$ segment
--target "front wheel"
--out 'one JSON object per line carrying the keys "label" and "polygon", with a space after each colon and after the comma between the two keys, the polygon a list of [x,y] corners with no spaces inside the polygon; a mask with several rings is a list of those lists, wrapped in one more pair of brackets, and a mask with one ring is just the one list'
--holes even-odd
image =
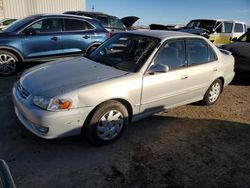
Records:
{"label": "front wheel", "polygon": [[222,83],[220,79],[218,79],[214,81],[209,88],[206,93],[204,97],[203,102],[206,105],[211,105],[215,103],[218,99],[222,91]]}
{"label": "front wheel", "polygon": [[17,70],[17,66],[18,58],[12,53],[8,51],[2,50],[0,52],[0,75],[7,75],[5,76],[13,74]]}
{"label": "front wheel", "polygon": [[86,128],[86,136],[89,142],[95,145],[101,145],[108,144],[114,142],[119,139],[128,123],[128,112],[125,106],[120,103],[116,101],[110,101],[102,104],[95,110],[93,115]]}

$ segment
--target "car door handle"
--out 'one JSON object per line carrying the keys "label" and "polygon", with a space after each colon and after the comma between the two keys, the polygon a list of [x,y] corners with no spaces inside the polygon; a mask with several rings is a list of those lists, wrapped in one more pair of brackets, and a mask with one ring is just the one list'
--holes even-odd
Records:
{"label": "car door handle", "polygon": [[53,41],[57,41],[59,39],[56,37],[52,37],[51,40]]}
{"label": "car door handle", "polygon": [[213,68],[214,73],[215,72],[219,70],[217,68]]}
{"label": "car door handle", "polygon": [[183,75],[182,74],[181,79],[184,80],[188,78],[188,75]]}
{"label": "car door handle", "polygon": [[91,37],[87,35],[86,35],[81,38],[87,39]]}

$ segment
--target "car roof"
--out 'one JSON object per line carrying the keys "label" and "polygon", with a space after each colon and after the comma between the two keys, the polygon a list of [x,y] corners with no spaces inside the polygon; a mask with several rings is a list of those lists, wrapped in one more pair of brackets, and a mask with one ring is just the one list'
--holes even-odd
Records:
{"label": "car roof", "polygon": [[202,20],[207,21],[218,21],[216,22],[221,21],[219,22],[223,21],[234,22],[245,24],[247,23],[244,22],[235,20],[221,19],[194,19],[189,21],[197,21],[201,20],[202,22]]}
{"label": "car roof", "polygon": [[82,16],[67,14],[34,14],[36,15],[32,15],[32,17],[40,18],[47,17],[63,17],[68,18],[66,17],[71,18],[76,18],[85,19],[89,19],[89,20],[93,19],[93,18]]}
{"label": "car roof", "polygon": [[68,11],[70,14],[70,12],[78,14],[76,13],[80,14],[79,13],[85,14],[96,15],[103,16],[112,17],[116,17],[102,12],[97,12],[83,11]]}
{"label": "car roof", "polygon": [[171,37],[192,37],[201,38],[200,36],[188,33],[175,31],[171,31],[155,30],[135,30],[137,31],[133,31],[121,32],[124,33],[130,33],[134,34],[147,36],[152,37],[158,38],[162,40],[163,39],[165,39]]}

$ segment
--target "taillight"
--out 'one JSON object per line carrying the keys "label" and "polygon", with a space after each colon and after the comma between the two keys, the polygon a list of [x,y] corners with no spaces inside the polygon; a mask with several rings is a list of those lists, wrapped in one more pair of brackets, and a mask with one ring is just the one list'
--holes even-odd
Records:
{"label": "taillight", "polygon": [[106,35],[107,38],[110,38],[111,37],[111,33],[109,32],[107,32]]}

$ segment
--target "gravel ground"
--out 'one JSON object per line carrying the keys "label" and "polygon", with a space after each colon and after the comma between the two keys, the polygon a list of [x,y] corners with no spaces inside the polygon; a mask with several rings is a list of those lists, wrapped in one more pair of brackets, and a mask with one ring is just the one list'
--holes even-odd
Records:
{"label": "gravel ground", "polygon": [[11,99],[11,87],[19,76],[13,76],[6,78],[0,78],[0,158],[5,159],[12,172],[17,187],[102,187],[106,188],[115,187],[139,187],[222,187],[250,187],[250,81],[250,77],[236,77],[231,85],[226,87],[218,102],[214,106],[204,107],[197,103],[180,107],[156,114],[146,119],[136,122],[129,126],[122,137],[116,143],[101,147],[95,147],[91,146],[79,137],[75,137],[51,140],[43,140],[29,133],[19,122],[15,116]]}

